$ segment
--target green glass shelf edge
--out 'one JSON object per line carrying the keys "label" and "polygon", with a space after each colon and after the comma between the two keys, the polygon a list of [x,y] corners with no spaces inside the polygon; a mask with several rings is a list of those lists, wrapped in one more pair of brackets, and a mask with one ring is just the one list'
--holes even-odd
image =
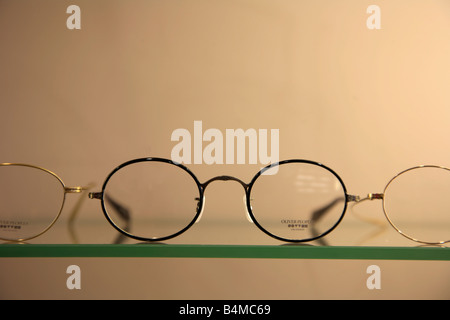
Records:
{"label": "green glass shelf edge", "polygon": [[112,258],[150,257],[159,258],[252,258],[275,259],[335,259],[374,260],[431,260],[450,261],[450,248],[434,247],[347,247],[339,246],[335,247],[305,246],[231,245],[196,245],[124,244],[120,245],[106,244],[72,244],[5,244],[0,246],[0,258],[18,258],[22,257],[45,258],[83,257]]}

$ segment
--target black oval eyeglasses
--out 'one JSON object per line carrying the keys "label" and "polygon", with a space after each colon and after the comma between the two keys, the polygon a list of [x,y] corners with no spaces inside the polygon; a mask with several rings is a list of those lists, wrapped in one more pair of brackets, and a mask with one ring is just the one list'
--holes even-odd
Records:
{"label": "black oval eyeglasses", "polygon": [[[359,203],[365,200],[382,200],[384,213],[388,221],[400,234],[414,241],[431,244],[440,244],[450,241],[449,233],[450,217],[446,216],[438,228],[424,228],[422,221],[432,222],[425,212],[430,209],[430,196],[440,199],[431,203],[440,206],[439,211],[450,209],[450,201],[443,201],[449,197],[438,197],[439,189],[444,193],[450,190],[450,174],[450,170],[442,167],[434,166],[419,166],[404,171],[389,181],[383,193],[373,193],[364,198],[348,194],[342,179],[331,169],[318,162],[296,159],[280,161],[263,168],[247,183],[233,176],[218,176],[201,183],[193,173],[185,166],[168,159],[151,157],[132,160],[124,163],[113,170],[107,177],[100,192],[93,192],[88,195],[93,199],[100,199],[103,212],[106,218],[118,231],[127,236],[140,241],[162,241],[178,236],[200,221],[205,207],[205,190],[214,181],[235,181],[244,188],[244,204],[248,220],[266,234],[276,239],[287,242],[304,242],[316,240],[328,234],[336,228],[343,219],[349,202]],[[440,187],[429,194],[430,184],[437,182]]]}

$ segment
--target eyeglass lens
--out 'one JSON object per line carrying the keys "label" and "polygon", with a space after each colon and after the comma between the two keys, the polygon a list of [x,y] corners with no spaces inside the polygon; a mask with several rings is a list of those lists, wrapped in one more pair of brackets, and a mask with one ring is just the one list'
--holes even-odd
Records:
{"label": "eyeglass lens", "polygon": [[[346,194],[344,186],[334,173],[322,166],[316,164],[304,162],[290,162],[269,169],[257,178],[251,188],[250,195],[251,208],[255,219],[266,232],[283,240],[300,241],[306,241],[325,234],[333,229],[343,216],[346,206]],[[275,171],[272,175],[270,171]]]}
{"label": "eyeglass lens", "polygon": [[116,228],[137,237],[155,240],[173,236],[184,230],[194,222],[198,211],[200,196],[199,188],[196,182],[188,172],[177,166],[169,163],[156,161],[144,161],[131,164],[123,167],[112,175],[104,186],[103,197],[103,202],[107,217]]}
{"label": "eyeglass lens", "polygon": [[403,172],[393,179],[386,188],[384,198],[384,208],[386,216],[395,229],[409,238],[423,242],[432,243],[444,242],[450,240],[450,172],[448,169],[432,166],[424,166],[411,169]]}
{"label": "eyeglass lens", "polygon": [[33,167],[16,165],[0,165],[0,199],[0,238],[4,240],[9,240],[13,241],[30,239],[39,235],[47,230],[54,222],[57,218],[62,208],[64,201],[64,187],[60,180],[50,173],[46,171]]}

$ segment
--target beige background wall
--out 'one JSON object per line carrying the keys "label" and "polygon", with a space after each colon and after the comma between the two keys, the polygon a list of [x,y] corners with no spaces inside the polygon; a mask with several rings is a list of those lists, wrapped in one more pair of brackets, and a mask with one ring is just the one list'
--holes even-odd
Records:
{"label": "beige background wall", "polygon": [[[193,121],[202,120],[204,129],[280,129],[280,159],[301,158],[322,162],[339,173],[351,194],[381,192],[388,180],[401,170],[419,164],[435,164],[450,166],[449,138],[450,134],[450,1],[419,0],[383,1],[348,0],[298,1],[235,0],[111,1],[0,1],[0,161],[33,163],[55,171],[67,185],[82,185],[93,181],[99,188],[107,174],[117,165],[127,160],[144,156],[169,157],[175,143],[170,140],[172,130],[186,128],[193,132]],[[245,221],[242,205],[242,191],[237,184],[216,184],[209,189],[205,219]],[[240,233],[224,226],[210,233],[197,224],[191,234],[175,241],[181,243],[229,243],[230,234],[240,243],[270,241],[255,228],[246,224]],[[108,242],[116,233],[103,219],[98,201],[90,200],[85,202],[79,217],[80,224],[94,217],[100,218],[99,226],[80,236],[83,242]],[[260,165],[206,165],[189,165],[202,182],[215,175],[230,174],[249,182]],[[370,30],[366,27],[367,7],[376,3],[381,9],[381,30]],[[81,30],[68,30],[66,7],[76,3],[81,9]],[[351,238],[337,243],[347,245],[358,244],[360,234],[371,233],[364,224],[354,230]],[[55,232],[36,242],[67,242],[67,236]],[[383,220],[381,206],[369,204],[363,208]],[[66,218],[77,196],[73,194],[64,210],[62,219]],[[395,235],[392,244],[403,244],[403,239]],[[385,237],[376,244],[386,244]]]}
{"label": "beige background wall", "polygon": [[[153,155],[169,157],[174,143],[169,140],[175,128],[192,128],[194,120],[202,120],[205,128],[255,128],[280,129],[280,158],[305,158],[324,162],[341,174],[349,187],[357,192],[381,188],[390,176],[406,166],[424,163],[448,164],[449,72],[450,4],[446,1],[375,1],[381,8],[382,30],[368,30],[366,8],[374,1],[239,1],[76,1],[82,11],[82,30],[66,29],[68,1],[1,1],[1,49],[2,161],[25,161],[45,166],[59,173],[70,184],[82,184],[92,180],[100,182],[115,165],[134,157]],[[192,166],[201,178],[208,177],[210,172],[228,171],[228,166]],[[244,179],[254,175],[252,169],[249,174],[239,174]],[[247,172],[247,167],[229,170]]]}

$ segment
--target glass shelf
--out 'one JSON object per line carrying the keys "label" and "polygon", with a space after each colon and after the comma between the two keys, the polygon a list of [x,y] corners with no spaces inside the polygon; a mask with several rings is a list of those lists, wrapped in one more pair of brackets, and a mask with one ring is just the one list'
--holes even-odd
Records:
{"label": "glass shelf", "polygon": [[111,257],[115,258],[140,257],[169,258],[223,258],[278,259],[324,259],[383,260],[421,260],[450,261],[450,248],[446,247],[363,247],[283,245],[279,246],[263,245],[201,245],[163,244],[36,244],[2,244],[0,248],[0,258],[17,258],[30,257],[34,258],[69,257]]}

